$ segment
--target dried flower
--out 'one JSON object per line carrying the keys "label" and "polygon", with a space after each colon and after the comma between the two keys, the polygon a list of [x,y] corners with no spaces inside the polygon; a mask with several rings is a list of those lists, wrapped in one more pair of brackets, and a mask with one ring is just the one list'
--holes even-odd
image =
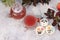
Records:
{"label": "dried flower", "polygon": [[48,9],[47,13],[44,14],[46,15],[48,19],[53,19],[54,17],[54,15],[55,11],[49,8]]}
{"label": "dried flower", "polygon": [[60,10],[58,13],[57,11],[55,18],[52,20],[54,20],[52,24],[53,26],[58,25],[58,30],[60,30],[60,23],[59,25],[60,21]]}
{"label": "dried flower", "polygon": [[26,4],[27,5],[31,5],[33,3],[34,6],[37,6],[35,5],[39,3],[39,2],[43,4],[45,3],[49,4],[50,0],[22,0],[22,5]]}

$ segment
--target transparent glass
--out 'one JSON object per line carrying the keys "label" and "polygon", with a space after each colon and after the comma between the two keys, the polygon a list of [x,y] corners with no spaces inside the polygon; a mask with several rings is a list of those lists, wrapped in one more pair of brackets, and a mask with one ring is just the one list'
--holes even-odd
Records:
{"label": "transparent glass", "polygon": [[36,27],[37,23],[37,17],[36,19],[35,15],[32,14],[34,13],[30,13],[26,15],[24,19],[24,24],[26,27],[27,28],[32,28]]}
{"label": "transparent glass", "polygon": [[18,2],[17,2],[11,7],[10,12],[10,16],[16,19],[20,19],[24,17],[26,13],[26,11],[25,7],[24,7]]}

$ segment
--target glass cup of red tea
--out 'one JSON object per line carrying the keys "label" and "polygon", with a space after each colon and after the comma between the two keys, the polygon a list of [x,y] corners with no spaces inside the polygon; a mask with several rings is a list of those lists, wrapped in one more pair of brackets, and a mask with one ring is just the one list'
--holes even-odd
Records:
{"label": "glass cup of red tea", "polygon": [[26,15],[26,11],[25,7],[24,7],[18,3],[16,3],[11,7],[10,12],[10,17],[17,19],[21,19],[22,18]]}
{"label": "glass cup of red tea", "polygon": [[24,19],[24,23],[26,28],[34,28],[36,25],[38,21],[38,17],[37,19],[34,15],[27,15]]}

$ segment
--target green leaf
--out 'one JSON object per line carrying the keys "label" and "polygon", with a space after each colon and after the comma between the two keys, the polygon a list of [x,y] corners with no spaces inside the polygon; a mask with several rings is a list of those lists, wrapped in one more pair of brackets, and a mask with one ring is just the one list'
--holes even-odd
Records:
{"label": "green leaf", "polygon": [[12,6],[15,2],[15,0],[2,0],[3,3],[7,6]]}

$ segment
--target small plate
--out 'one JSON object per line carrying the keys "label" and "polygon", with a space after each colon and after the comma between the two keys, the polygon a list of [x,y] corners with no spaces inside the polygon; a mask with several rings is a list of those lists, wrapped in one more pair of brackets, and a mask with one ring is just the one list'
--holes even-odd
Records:
{"label": "small plate", "polygon": [[43,35],[45,32],[45,28],[40,26],[36,27],[36,34],[39,35]]}
{"label": "small plate", "polygon": [[48,19],[44,18],[40,20],[40,25],[44,27],[46,27],[48,24]]}
{"label": "small plate", "polygon": [[48,25],[46,28],[46,33],[49,34],[53,34],[55,32],[55,28],[51,25]]}

